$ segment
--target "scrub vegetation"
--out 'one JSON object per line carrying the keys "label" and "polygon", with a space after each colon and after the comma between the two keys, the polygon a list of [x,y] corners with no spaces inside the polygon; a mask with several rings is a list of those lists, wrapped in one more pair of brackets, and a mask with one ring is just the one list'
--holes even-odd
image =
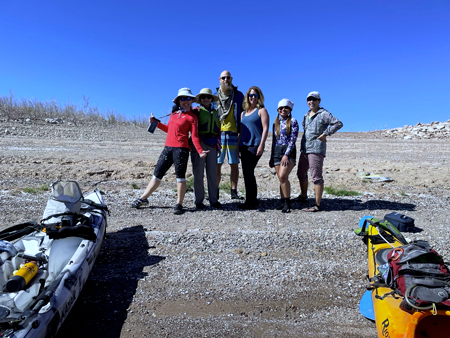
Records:
{"label": "scrub vegetation", "polygon": [[345,190],[332,187],[324,187],[324,191],[328,194],[336,196],[356,196],[361,195],[359,192],[350,190]]}
{"label": "scrub vegetation", "polygon": [[49,186],[46,184],[36,187],[28,187],[23,189],[23,192],[27,193],[32,194],[43,192],[47,192],[49,190]]}
{"label": "scrub vegetation", "polygon": [[147,117],[143,116],[129,118],[123,115],[119,114],[114,110],[106,107],[106,111],[102,111],[97,108],[90,105],[90,98],[83,95],[84,102],[82,107],[72,103],[67,103],[63,105],[54,100],[43,102],[33,99],[18,99],[12,94],[9,96],[0,96],[0,118],[8,120],[44,120],[48,118],[54,119],[59,118],[66,122],[70,122],[75,124],[89,122],[94,122],[101,125],[134,124],[143,126],[147,124]]}

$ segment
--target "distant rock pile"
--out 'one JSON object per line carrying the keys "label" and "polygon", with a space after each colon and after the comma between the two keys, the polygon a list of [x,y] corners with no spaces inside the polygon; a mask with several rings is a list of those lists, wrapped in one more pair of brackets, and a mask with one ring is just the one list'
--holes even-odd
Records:
{"label": "distant rock pile", "polygon": [[417,123],[416,125],[412,126],[407,125],[401,128],[388,129],[382,131],[382,135],[386,137],[392,138],[415,139],[450,139],[450,119],[446,122],[432,122],[428,124]]}

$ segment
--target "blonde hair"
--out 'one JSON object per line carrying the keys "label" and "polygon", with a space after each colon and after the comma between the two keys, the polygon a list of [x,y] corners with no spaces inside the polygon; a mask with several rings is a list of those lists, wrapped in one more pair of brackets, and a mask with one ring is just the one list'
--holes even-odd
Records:
{"label": "blonde hair", "polygon": [[254,90],[259,95],[258,100],[256,107],[260,109],[265,107],[264,104],[264,96],[260,88],[256,86],[253,86],[249,88],[245,96],[243,106],[243,108],[246,112],[250,105],[249,100],[248,98],[251,91]]}
{"label": "blonde hair", "polygon": [[[280,137],[280,124],[279,115],[277,115],[274,124],[276,135],[278,137]],[[286,120],[286,129],[287,135],[290,135],[291,131],[291,122],[292,114],[290,113]]]}

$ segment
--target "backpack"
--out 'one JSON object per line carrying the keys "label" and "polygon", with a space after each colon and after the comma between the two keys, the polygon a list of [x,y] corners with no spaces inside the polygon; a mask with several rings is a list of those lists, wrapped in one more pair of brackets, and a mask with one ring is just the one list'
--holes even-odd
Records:
{"label": "backpack", "polygon": [[418,240],[406,245],[399,246],[393,249],[387,254],[389,270],[385,276],[385,281],[388,286],[404,297],[400,307],[407,312],[412,312],[416,309],[421,310],[435,308],[438,306],[446,306],[450,307],[450,272],[442,258],[436,251],[432,249],[427,241]]}

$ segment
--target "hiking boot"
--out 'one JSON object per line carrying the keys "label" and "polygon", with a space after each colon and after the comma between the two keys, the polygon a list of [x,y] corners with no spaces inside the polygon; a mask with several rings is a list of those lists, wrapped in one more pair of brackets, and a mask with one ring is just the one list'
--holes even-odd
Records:
{"label": "hiking boot", "polygon": [[284,208],[285,200],[284,198],[281,198],[281,202],[276,209],[278,210],[282,210]]}
{"label": "hiking boot", "polygon": [[202,203],[196,203],[196,209],[203,210],[201,209],[205,209],[205,205]]}
{"label": "hiking boot", "polygon": [[149,203],[148,199],[143,199],[139,198],[137,199],[132,203],[131,207],[134,208],[139,208],[144,205],[148,205]]}
{"label": "hiking boot", "polygon": [[216,209],[222,209],[223,206],[222,205],[220,202],[214,202],[216,203],[212,203],[211,206],[212,207]]}
{"label": "hiking boot", "polygon": [[290,207],[290,198],[286,198],[284,201],[284,204],[282,210],[283,213],[289,213],[291,212]]}
{"label": "hiking boot", "polygon": [[237,192],[237,189],[231,189],[231,199],[235,199],[242,200],[245,198],[239,196]]}
{"label": "hiking boot", "polygon": [[183,214],[184,212],[182,205],[178,204],[177,203],[173,210],[173,213],[177,215]]}

